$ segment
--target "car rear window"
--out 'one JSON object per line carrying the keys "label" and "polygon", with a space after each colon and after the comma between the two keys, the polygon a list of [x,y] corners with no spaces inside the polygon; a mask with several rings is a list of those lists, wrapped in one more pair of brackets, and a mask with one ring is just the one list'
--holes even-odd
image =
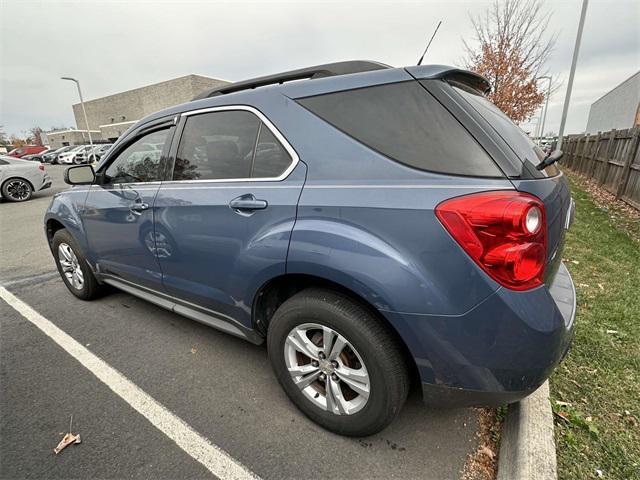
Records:
{"label": "car rear window", "polygon": [[469,176],[502,177],[502,173],[490,157],[451,114],[417,82],[412,81],[344,91],[297,99],[301,105],[353,138],[393,160],[418,169],[434,172]]}
{"label": "car rear window", "polygon": [[525,132],[521,129],[505,114],[494,104],[482,94],[457,86],[454,83],[453,87],[491,126],[494,131],[507,143],[509,147],[522,162],[529,164],[529,171],[539,177],[547,177],[557,175],[559,172],[555,165],[546,168],[542,173],[534,168],[545,158],[545,153],[536,145],[532,141]]}

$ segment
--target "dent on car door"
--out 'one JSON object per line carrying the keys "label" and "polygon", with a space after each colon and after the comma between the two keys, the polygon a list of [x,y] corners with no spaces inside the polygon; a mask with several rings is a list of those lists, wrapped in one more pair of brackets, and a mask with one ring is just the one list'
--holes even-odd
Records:
{"label": "dent on car door", "polygon": [[164,288],[169,293],[250,326],[251,301],[258,287],[268,279],[284,273],[289,240],[295,218],[297,202],[305,179],[305,165],[298,161],[297,155],[278,131],[261,113],[247,107],[223,107],[185,115],[175,136],[180,139],[170,155],[176,159],[170,181],[163,182],[156,200],[155,235]]}
{"label": "dent on car door", "polygon": [[112,158],[108,165],[103,166],[98,173],[99,182],[92,186],[87,196],[83,216],[83,221],[87,235],[90,253],[100,272],[154,288],[161,288],[161,276],[155,250],[153,222],[154,211],[153,206],[164,170],[163,160],[166,156],[163,152],[168,143],[171,131],[170,127],[161,129],[137,136],[121,148]]}

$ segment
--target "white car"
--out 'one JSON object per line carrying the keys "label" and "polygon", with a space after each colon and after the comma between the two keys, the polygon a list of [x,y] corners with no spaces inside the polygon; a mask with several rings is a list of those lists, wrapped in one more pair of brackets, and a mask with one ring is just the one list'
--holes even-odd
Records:
{"label": "white car", "polygon": [[7,156],[0,156],[0,194],[5,199],[14,202],[21,202],[30,199],[34,191],[39,191],[50,187],[52,182],[48,174],[46,173],[44,165],[38,162],[29,161]]}
{"label": "white car", "polygon": [[85,159],[88,155],[92,148],[88,145],[82,145],[73,148],[70,150],[59,155],[58,158],[58,163],[63,164],[78,164],[85,163]]}

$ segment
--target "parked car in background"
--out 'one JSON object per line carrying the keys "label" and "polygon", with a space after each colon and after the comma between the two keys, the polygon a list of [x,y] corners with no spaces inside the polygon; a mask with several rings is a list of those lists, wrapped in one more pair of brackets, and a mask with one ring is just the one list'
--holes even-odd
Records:
{"label": "parked car in background", "polygon": [[112,144],[96,144],[93,149],[89,155],[88,162],[89,163],[99,162],[101,159],[108,151],[111,148]]}
{"label": "parked car in background", "polygon": [[33,154],[37,154],[48,151],[49,147],[45,146],[23,146],[14,149],[10,151],[7,155],[13,157],[20,158],[26,155]]}
{"label": "parked car in background", "polygon": [[63,164],[82,164],[88,162],[89,155],[93,148],[89,145],[81,145],[73,148],[63,153],[58,156],[58,163]]}
{"label": "parked car in background", "polygon": [[42,154],[31,154],[21,157],[22,160],[34,161],[42,163],[44,163],[43,160]]}
{"label": "parked car in background", "polygon": [[420,383],[426,403],[444,406],[501,405],[514,402],[537,390],[567,353],[573,334],[575,295],[572,279],[562,261],[562,249],[574,208],[566,178],[554,163],[561,152],[546,157],[487,97],[489,82],[478,74],[440,65],[394,68],[374,62],[339,62],[228,85],[202,93],[196,101],[169,108],[141,120],[119,138],[101,164],[69,167],[64,178],[73,187],[55,196],[44,218],[45,233],[62,279],[72,295],[90,301],[108,284],[168,309],[257,344],[266,342],[275,377],[294,404],[312,420],[333,432],[364,437],[383,429],[401,411],[412,381]]}
{"label": "parked car in background", "polygon": [[50,150],[42,154],[41,154],[45,163],[56,164],[58,163],[58,159],[59,155],[70,150],[74,148],[74,146],[64,146],[54,150]]}
{"label": "parked car in background", "polygon": [[52,182],[49,176],[46,172],[43,164],[7,156],[0,156],[0,194],[4,199],[15,202],[21,202],[30,199],[33,193],[50,187]]}

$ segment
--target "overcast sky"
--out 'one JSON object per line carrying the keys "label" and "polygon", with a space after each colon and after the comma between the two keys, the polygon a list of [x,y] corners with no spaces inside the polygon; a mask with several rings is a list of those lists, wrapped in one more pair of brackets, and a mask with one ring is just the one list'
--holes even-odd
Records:
{"label": "overcast sky", "polygon": [[[461,65],[464,54],[462,39],[473,38],[468,14],[476,15],[485,11],[490,1],[358,2],[276,2],[152,1],[86,1],[78,2],[11,0],[0,0],[0,122],[6,133],[20,133],[37,124],[43,128],[75,125],[71,107],[78,99],[74,84],[58,80],[63,75],[80,79],[86,100],[193,73],[200,74],[233,81],[321,63],[351,59],[371,59],[398,66],[415,64],[439,19],[443,24],[424,63]],[[640,2],[636,0],[592,1],[589,6],[567,127],[568,134],[585,130],[590,104],[640,69]],[[549,73],[565,82],[551,99],[546,131],[558,129],[582,0],[546,1],[546,7],[554,14],[548,30],[559,35],[549,66]]]}

